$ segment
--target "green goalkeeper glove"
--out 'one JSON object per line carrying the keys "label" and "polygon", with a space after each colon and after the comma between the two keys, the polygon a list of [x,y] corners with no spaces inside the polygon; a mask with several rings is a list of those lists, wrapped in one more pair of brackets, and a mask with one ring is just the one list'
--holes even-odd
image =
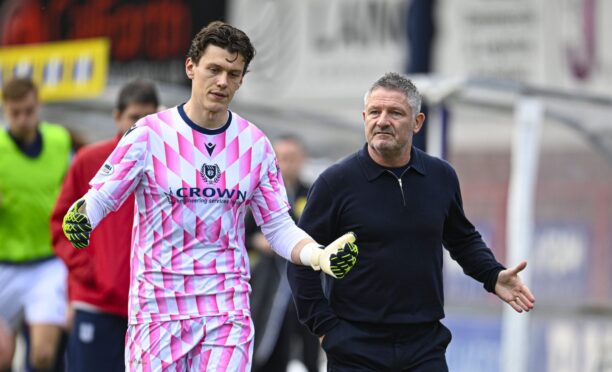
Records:
{"label": "green goalkeeper glove", "polygon": [[65,235],[75,248],[80,249],[87,247],[89,244],[90,235],[92,228],[89,220],[86,214],[80,212],[81,207],[85,204],[84,199],[79,199],[72,206],[64,217],[62,227]]}
{"label": "green goalkeeper glove", "polygon": [[358,247],[354,244],[356,237],[354,233],[350,232],[340,237],[323,249],[317,248],[312,249],[310,264],[315,270],[321,270],[334,278],[341,279],[353,268],[357,261]]}

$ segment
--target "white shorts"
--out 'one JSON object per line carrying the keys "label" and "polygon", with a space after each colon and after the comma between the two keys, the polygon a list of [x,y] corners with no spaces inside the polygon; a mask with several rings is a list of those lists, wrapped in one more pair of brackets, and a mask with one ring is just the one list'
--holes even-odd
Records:
{"label": "white shorts", "polygon": [[0,320],[4,320],[13,330],[17,330],[24,318],[30,324],[55,324],[63,326],[66,322],[67,297],[66,293],[67,271],[63,262],[58,257],[37,263],[17,265],[13,265],[0,263]]}

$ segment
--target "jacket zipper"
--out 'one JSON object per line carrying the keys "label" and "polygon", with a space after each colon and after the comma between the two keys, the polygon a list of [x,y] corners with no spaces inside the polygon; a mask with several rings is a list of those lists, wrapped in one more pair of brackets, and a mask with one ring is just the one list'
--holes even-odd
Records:
{"label": "jacket zipper", "polygon": [[402,198],[403,204],[403,206],[406,206],[406,201],[404,193],[403,188],[402,178],[404,174],[408,169],[407,169],[399,176],[401,177],[398,177],[392,172],[388,170],[386,171],[389,173],[398,180],[398,182]]}

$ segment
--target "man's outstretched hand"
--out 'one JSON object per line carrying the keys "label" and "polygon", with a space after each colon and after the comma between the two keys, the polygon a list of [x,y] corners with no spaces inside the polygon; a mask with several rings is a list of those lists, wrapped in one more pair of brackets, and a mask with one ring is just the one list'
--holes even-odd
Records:
{"label": "man's outstretched hand", "polygon": [[517,266],[503,270],[499,273],[495,287],[495,292],[499,298],[510,305],[513,309],[519,313],[526,311],[530,311],[534,306],[535,298],[532,294],[527,286],[523,282],[518,275],[527,265],[527,261],[523,261],[517,265]]}

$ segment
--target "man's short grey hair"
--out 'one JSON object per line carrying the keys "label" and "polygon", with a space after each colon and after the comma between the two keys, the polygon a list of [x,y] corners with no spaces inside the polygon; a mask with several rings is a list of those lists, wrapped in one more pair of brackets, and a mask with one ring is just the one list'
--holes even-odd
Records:
{"label": "man's short grey hair", "polygon": [[375,89],[382,88],[390,90],[395,90],[404,93],[411,108],[414,118],[420,111],[422,98],[418,90],[411,80],[400,74],[393,72],[388,72],[376,81],[364,95],[364,106],[366,105],[370,95]]}

